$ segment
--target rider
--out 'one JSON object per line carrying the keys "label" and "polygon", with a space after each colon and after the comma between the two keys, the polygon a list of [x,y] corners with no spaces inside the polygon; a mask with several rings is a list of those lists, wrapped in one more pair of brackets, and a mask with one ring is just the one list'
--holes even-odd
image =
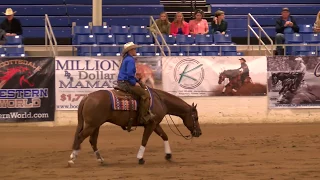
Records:
{"label": "rider", "polygon": [[248,76],[249,78],[249,69],[246,63],[246,60],[243,58],[241,58],[239,59],[241,63],[241,68],[240,66],[239,70],[241,73],[241,81],[243,85],[245,80]]}
{"label": "rider", "polygon": [[303,84],[305,83],[304,77],[307,70],[306,71],[306,67],[302,58],[301,57],[297,57],[295,60],[299,63],[300,67],[296,72],[299,73],[301,73],[301,76],[296,76],[295,79],[296,81],[294,82],[298,82],[299,85],[300,83]]}
{"label": "rider", "polygon": [[140,99],[139,115],[138,119],[139,119],[141,123],[147,124],[150,120],[152,120],[155,115],[149,110],[150,101],[150,97],[147,90],[143,88],[139,82],[139,81],[135,76],[136,72],[136,68],[134,56],[136,56],[136,48],[138,48],[139,47],[132,42],[129,42],[124,45],[124,50],[123,48],[122,55],[123,59],[119,70],[118,79],[118,85],[120,88],[125,90],[134,95],[139,97]]}

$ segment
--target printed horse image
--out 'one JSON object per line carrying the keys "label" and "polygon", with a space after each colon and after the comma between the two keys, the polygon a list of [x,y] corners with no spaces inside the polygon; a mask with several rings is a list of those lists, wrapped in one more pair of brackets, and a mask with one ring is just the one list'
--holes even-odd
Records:
{"label": "printed horse image", "polygon": [[33,71],[35,72],[30,72],[30,69],[26,67],[20,66],[13,68],[9,68],[4,72],[2,77],[0,77],[0,89],[11,79],[17,74],[21,75],[20,76],[19,83],[22,88],[23,83],[26,83],[29,87],[33,87],[34,85],[34,83],[31,83],[29,80],[33,75],[41,69],[40,67],[37,68]]}
{"label": "printed horse image", "polygon": [[301,83],[302,77],[303,79],[303,74],[298,72],[299,73],[290,73],[284,72],[281,72],[277,73],[272,73],[271,80],[272,78],[272,85],[275,86],[280,80],[282,86],[280,91],[279,92],[279,96],[278,100],[279,102],[281,101],[283,96],[289,91],[292,93],[298,89]]}
{"label": "printed horse image", "polygon": [[[229,83],[223,87],[222,93],[229,92],[232,94],[232,93],[236,93],[240,88],[242,86],[249,83],[252,83],[252,81],[250,77],[246,77],[245,81],[244,79],[244,84],[242,84],[241,79],[241,72],[237,69],[234,69],[230,70],[225,70],[219,74],[219,77],[218,84],[220,84],[225,81],[226,77],[227,78],[229,79]],[[233,92],[229,91],[232,90]]]}
{"label": "printed horse image", "polygon": [[137,120],[137,116],[138,103],[135,97],[116,87],[112,90],[101,90],[93,92],[89,94],[81,100],[78,109],[78,123],[73,144],[73,151],[70,156],[69,165],[74,164],[80,150],[80,145],[86,138],[90,136],[90,143],[98,161],[98,162],[102,163],[104,160],[98,151],[97,142],[100,126],[107,122],[117,125],[130,132],[132,126],[144,126],[144,130],[141,145],[137,156],[139,164],[144,164],[145,160],[143,158],[146,145],[151,134],[154,132],[164,140],[164,146],[166,155],[165,157],[168,161],[172,157],[167,134],[163,130],[160,123],[166,114],[180,117],[183,121],[183,124],[187,127],[190,132],[192,137],[200,137],[202,133],[200,127],[198,119],[197,105],[194,104],[190,105],[178,97],[163,91],[146,87],[146,90],[149,92],[151,99],[150,107],[152,111],[156,116],[150,124],[143,125]]}
{"label": "printed horse image", "polygon": [[306,85],[304,85],[301,87],[296,91],[295,92],[287,91],[284,95],[280,102],[280,104],[290,104],[295,105],[308,104],[312,104],[316,103],[319,104],[320,102],[320,90],[319,92],[320,86],[318,85],[310,85],[312,86]]}
{"label": "printed horse image", "polygon": [[314,70],[314,74],[316,77],[320,77],[320,74],[318,74],[320,71],[320,61],[316,66]]}
{"label": "printed horse image", "polygon": [[150,83],[151,87],[151,88],[155,88],[154,78],[153,74],[153,70],[145,63],[137,63],[136,66],[136,77],[144,84],[146,84],[147,80]]}

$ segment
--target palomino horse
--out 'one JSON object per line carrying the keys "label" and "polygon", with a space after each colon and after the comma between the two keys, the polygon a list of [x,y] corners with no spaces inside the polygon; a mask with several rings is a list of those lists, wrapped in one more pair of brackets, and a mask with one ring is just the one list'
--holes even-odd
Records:
{"label": "palomino horse", "polygon": [[144,63],[137,63],[136,66],[136,76],[144,85],[148,80],[150,83],[152,88],[154,88],[155,87],[154,82],[153,70],[146,64]]}
{"label": "palomino horse", "polygon": [[[225,70],[219,74],[219,77],[218,84],[221,84],[224,80],[225,82],[225,78],[227,78],[229,79],[229,83],[223,87],[222,93],[225,93],[228,88],[232,88],[230,89],[234,92],[237,92],[241,86],[242,85],[241,78],[241,74],[239,70],[237,69],[234,69],[230,70]],[[247,77],[244,82],[245,83],[252,83],[250,77]]]}
{"label": "palomino horse", "polygon": [[73,164],[79,152],[81,143],[90,135],[90,143],[98,161],[102,163],[104,160],[98,151],[97,142],[100,126],[106,122],[108,122],[123,127],[129,126],[130,122],[132,126],[144,126],[144,131],[140,148],[137,155],[139,164],[144,164],[145,160],[143,158],[144,152],[150,135],[154,132],[160,136],[163,139],[166,156],[165,157],[168,161],[172,157],[167,135],[163,130],[160,123],[166,114],[180,117],[183,121],[183,124],[188,128],[191,133],[192,137],[198,137],[202,134],[198,119],[197,105],[190,105],[181,99],[173,95],[163,91],[146,87],[149,92],[151,99],[150,107],[153,113],[156,115],[152,122],[146,125],[141,125],[137,119],[137,102],[133,96],[121,90],[116,87],[114,90],[101,90],[93,92],[89,94],[81,100],[78,109],[78,124],[74,138],[73,151],[70,156],[69,165]]}
{"label": "palomino horse", "polygon": [[314,70],[314,74],[316,77],[320,77],[320,73],[319,75],[320,71],[320,61],[316,66]]}

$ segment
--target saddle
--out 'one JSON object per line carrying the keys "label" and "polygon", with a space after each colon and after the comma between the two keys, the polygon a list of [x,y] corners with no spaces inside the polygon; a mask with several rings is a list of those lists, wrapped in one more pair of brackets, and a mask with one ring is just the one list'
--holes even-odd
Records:
{"label": "saddle", "polygon": [[[110,95],[110,99],[112,104],[112,110],[117,111],[129,111],[129,121],[127,127],[122,127],[123,130],[127,130],[128,132],[132,131],[131,126],[132,128],[133,120],[133,112],[135,112],[138,110],[138,106],[139,102],[137,98],[124,89],[120,88],[119,86],[115,86],[113,90],[106,90],[108,91]],[[150,107],[149,107],[151,110],[153,103],[153,97],[152,97],[150,89],[146,86],[146,90],[148,91],[150,98]]]}

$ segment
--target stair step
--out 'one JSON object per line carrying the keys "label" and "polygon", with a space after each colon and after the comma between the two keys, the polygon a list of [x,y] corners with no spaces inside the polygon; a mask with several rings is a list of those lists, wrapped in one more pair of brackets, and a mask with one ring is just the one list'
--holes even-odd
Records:
{"label": "stair step", "polygon": [[[171,6],[169,7],[165,7],[165,11],[168,12],[178,12],[176,11],[183,12],[193,12],[193,8],[189,6],[185,6],[175,7]],[[201,9],[205,12],[209,12],[209,8],[207,7],[203,7],[203,6],[201,7],[197,6],[197,9]]]}

